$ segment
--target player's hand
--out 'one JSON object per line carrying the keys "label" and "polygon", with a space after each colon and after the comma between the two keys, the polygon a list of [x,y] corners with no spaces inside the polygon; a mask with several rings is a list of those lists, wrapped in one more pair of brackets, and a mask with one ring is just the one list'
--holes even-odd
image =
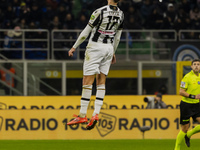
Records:
{"label": "player's hand", "polygon": [[68,56],[72,57],[74,52],[75,52],[75,48],[72,47],[68,52]]}
{"label": "player's hand", "polygon": [[195,99],[200,99],[200,94],[199,94],[197,95],[196,95]]}
{"label": "player's hand", "polygon": [[116,57],[114,53],[111,64],[115,64],[116,62]]}

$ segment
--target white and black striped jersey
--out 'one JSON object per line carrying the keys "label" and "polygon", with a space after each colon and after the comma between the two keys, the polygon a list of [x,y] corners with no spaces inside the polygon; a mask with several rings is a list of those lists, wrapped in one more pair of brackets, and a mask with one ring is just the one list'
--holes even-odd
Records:
{"label": "white and black striped jersey", "polygon": [[123,27],[124,14],[123,13],[117,6],[107,5],[105,6],[100,8],[94,11],[91,16],[88,25],[93,28],[91,34],[89,41],[90,40],[94,42],[105,43],[113,43],[113,40],[117,30],[121,30]]}

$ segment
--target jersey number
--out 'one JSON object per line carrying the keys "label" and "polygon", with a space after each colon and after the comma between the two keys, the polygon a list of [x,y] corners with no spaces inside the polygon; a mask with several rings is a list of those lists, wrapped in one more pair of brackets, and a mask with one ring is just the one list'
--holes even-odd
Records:
{"label": "jersey number", "polygon": [[118,23],[119,17],[115,16],[108,16],[109,20],[108,24],[107,22],[106,30],[111,30],[114,25]]}

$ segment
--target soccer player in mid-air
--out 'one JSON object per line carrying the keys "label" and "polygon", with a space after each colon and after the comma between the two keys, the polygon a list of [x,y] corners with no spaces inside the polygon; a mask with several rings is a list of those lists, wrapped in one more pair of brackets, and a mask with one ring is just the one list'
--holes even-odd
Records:
{"label": "soccer player in mid-air", "polygon": [[88,24],[81,33],[72,48],[69,51],[67,55],[72,56],[76,49],[88,36],[91,33],[87,47],[85,53],[83,68],[82,94],[81,101],[81,105],[80,112],[78,116],[75,115],[76,118],[66,124],[69,125],[77,124],[81,123],[85,123],[88,121],[86,115],[92,92],[93,83],[96,76],[96,83],[97,87],[95,103],[94,110],[92,117],[86,127],[89,130],[94,128],[96,123],[99,119],[98,115],[103,104],[103,100],[105,95],[105,87],[106,77],[109,71],[110,65],[116,63],[115,52],[118,46],[120,39],[122,31],[124,16],[123,12],[117,7],[117,3],[121,0],[107,0],[108,5],[102,7],[94,11],[91,16]]}
{"label": "soccer player in mid-air", "polygon": [[192,71],[191,71],[185,75],[181,82],[180,89],[180,94],[182,97],[182,99],[180,105],[180,119],[181,129],[177,136],[175,147],[175,149],[173,150],[180,150],[180,147],[181,143],[185,137],[185,142],[188,147],[190,147],[190,137],[194,134],[200,132],[200,125],[198,125],[192,129],[188,131],[189,127],[190,117],[194,118],[192,119],[199,122],[197,123],[200,123],[200,105],[199,101],[200,97],[200,73],[199,75],[200,67],[200,60],[198,59],[194,59],[191,65]]}

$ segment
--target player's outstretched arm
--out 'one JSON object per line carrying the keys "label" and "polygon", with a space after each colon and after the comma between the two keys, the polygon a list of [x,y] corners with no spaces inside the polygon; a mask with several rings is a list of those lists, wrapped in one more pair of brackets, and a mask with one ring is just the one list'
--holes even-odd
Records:
{"label": "player's outstretched arm", "polygon": [[73,56],[73,52],[74,53],[76,48],[87,39],[88,36],[92,29],[88,24],[81,33],[73,46],[69,51],[68,54],[69,56]]}
{"label": "player's outstretched arm", "polygon": [[[192,94],[187,93],[185,89],[180,88],[180,91],[179,92],[181,96],[187,97],[195,99],[200,99],[200,94],[194,95],[190,95]],[[192,97],[193,96],[195,97]]]}
{"label": "player's outstretched arm", "polygon": [[186,91],[186,89],[180,88],[179,93],[180,95],[185,97],[189,97],[189,95]]}
{"label": "player's outstretched arm", "polygon": [[120,41],[121,33],[122,35],[122,30],[117,30],[116,34],[114,38],[113,46],[114,48],[114,52],[115,52],[117,48]]}

